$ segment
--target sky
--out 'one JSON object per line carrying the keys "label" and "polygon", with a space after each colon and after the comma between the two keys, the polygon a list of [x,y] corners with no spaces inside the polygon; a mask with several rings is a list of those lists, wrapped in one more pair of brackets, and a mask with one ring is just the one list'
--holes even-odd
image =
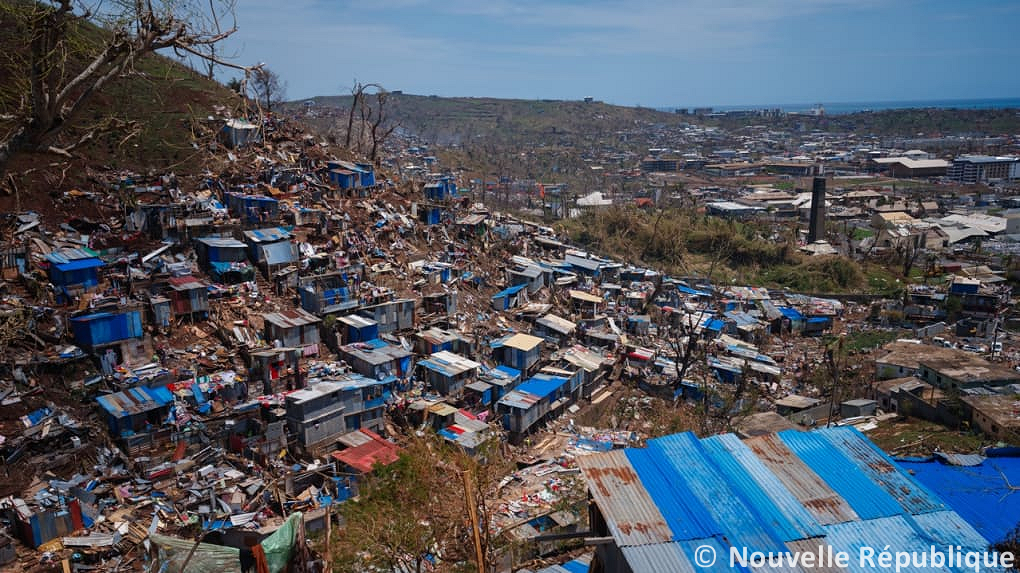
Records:
{"label": "sky", "polygon": [[589,97],[615,104],[672,107],[1020,97],[1020,53],[1014,40],[1020,27],[1020,1],[838,0],[491,0],[237,0],[237,32],[228,41],[228,53],[240,64],[264,63],[287,81],[289,99],[348,93],[355,80],[421,95],[564,99]]}

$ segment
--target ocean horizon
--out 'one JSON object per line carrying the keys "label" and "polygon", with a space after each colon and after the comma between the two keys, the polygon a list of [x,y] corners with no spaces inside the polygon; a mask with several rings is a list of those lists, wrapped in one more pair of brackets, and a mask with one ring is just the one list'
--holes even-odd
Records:
{"label": "ocean horizon", "polygon": [[696,108],[709,107],[714,111],[739,111],[773,109],[779,109],[787,113],[809,112],[819,106],[823,107],[827,115],[837,115],[871,111],[878,111],[902,109],[987,109],[1020,109],[1020,97],[1008,98],[958,99],[915,100],[856,102],[823,102],[788,104],[773,104],[698,106],[676,106],[668,108],[660,108],[664,111],[672,111],[676,109],[685,109],[692,110]]}

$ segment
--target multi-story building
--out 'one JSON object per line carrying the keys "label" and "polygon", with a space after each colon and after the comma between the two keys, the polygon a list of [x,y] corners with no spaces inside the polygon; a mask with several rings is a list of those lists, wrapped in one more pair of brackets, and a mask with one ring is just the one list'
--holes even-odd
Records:
{"label": "multi-story building", "polygon": [[947,178],[967,184],[986,183],[991,181],[1020,179],[1020,158],[1007,156],[1001,157],[974,155],[965,155],[956,158],[947,171]]}

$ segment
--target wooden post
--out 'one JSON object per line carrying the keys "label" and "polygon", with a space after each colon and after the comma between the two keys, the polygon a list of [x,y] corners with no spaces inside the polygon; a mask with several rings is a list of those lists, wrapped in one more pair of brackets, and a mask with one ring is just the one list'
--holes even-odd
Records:
{"label": "wooden post", "polygon": [[326,506],[326,533],[325,554],[324,573],[332,573],[332,553],[331,540],[332,504],[332,500],[329,505]]}
{"label": "wooden post", "polygon": [[485,562],[485,558],[481,542],[477,510],[471,477],[469,471],[462,471],[461,473],[464,483],[465,492],[469,515],[472,527],[472,531],[476,554],[476,560],[479,573],[485,573],[487,570]]}

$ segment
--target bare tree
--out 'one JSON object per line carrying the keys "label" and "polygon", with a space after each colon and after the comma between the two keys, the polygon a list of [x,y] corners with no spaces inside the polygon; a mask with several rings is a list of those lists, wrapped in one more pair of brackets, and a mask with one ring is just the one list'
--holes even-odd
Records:
{"label": "bare tree", "polygon": [[275,106],[285,100],[287,84],[275,72],[268,68],[263,66],[251,72],[250,86],[255,98],[264,109],[271,112]]}
{"label": "bare tree", "polygon": [[[86,8],[71,0],[48,0],[41,2],[5,2],[0,5],[0,15],[15,28],[28,50],[6,50],[12,77],[8,85],[14,90],[16,109],[7,112],[14,117],[13,127],[0,144],[0,173],[13,155],[23,151],[48,151],[68,155],[71,149],[92,138],[94,134],[91,130],[74,142],[60,144],[57,139],[80,115],[85,105],[112,80],[129,71],[138,58],[155,51],[170,50],[245,71],[251,70],[222,60],[209,50],[236,31],[236,25],[224,30],[217,25],[222,18],[233,17],[233,0],[215,0],[211,14],[200,0],[111,0]],[[102,30],[97,35],[88,31],[89,26],[99,26]]]}
{"label": "bare tree", "polygon": [[363,97],[366,86],[355,80],[355,85],[351,88],[352,100],[348,115],[347,127],[345,137],[345,142],[344,147],[350,150],[353,130],[353,124],[356,110],[360,108],[360,102]]}
{"label": "bare tree", "polygon": [[927,245],[928,231],[924,230],[919,236],[910,236],[900,240],[896,246],[896,252],[899,257],[902,264],[902,276],[908,278],[918,258],[925,249]]}
{"label": "bare tree", "polygon": [[375,95],[375,107],[365,104],[365,98],[362,98],[362,107],[363,111],[367,109],[366,118],[366,123],[368,127],[371,146],[370,145],[369,160],[375,162],[379,147],[384,143],[397,127],[397,124],[388,122],[386,114],[386,106],[388,99],[388,92],[380,88]]}
{"label": "bare tree", "polygon": [[387,114],[387,106],[390,94],[381,85],[374,83],[363,84],[356,81],[351,90],[352,99],[347,118],[347,125],[344,141],[344,146],[349,149],[356,148],[359,153],[364,152],[366,144],[370,160],[374,162],[377,158],[379,149],[396,129],[398,125],[390,120]]}

